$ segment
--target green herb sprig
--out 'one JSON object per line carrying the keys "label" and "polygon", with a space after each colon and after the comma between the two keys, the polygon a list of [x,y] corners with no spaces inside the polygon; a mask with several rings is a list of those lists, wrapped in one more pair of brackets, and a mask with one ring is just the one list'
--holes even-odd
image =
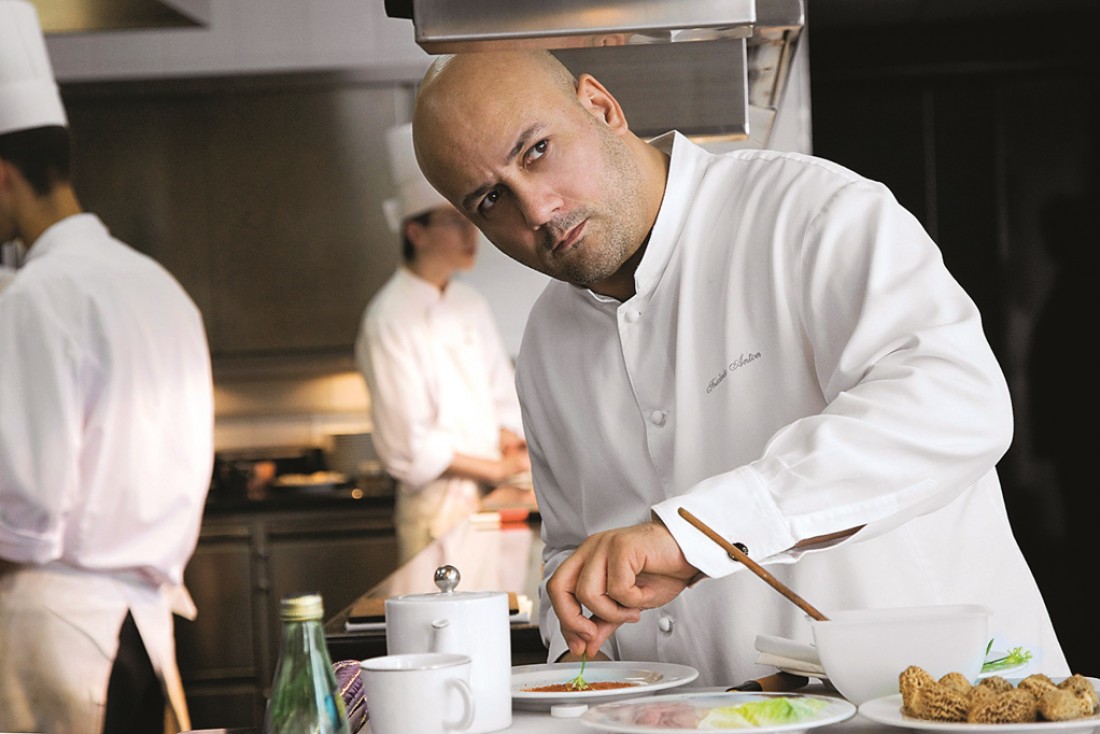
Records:
{"label": "green herb sprig", "polygon": [[[1011,649],[1008,653],[998,658],[991,660],[986,660],[981,669],[981,673],[988,673],[1018,666],[1029,662],[1033,656],[1031,652],[1020,647],[1016,647]],[[988,656],[993,644],[992,638],[986,648],[986,656]]]}
{"label": "green herb sprig", "polygon": [[581,691],[588,690],[590,686],[583,677],[584,670],[586,665],[586,653],[582,653],[580,670],[577,676],[569,681],[565,684],[567,689],[573,691]]}

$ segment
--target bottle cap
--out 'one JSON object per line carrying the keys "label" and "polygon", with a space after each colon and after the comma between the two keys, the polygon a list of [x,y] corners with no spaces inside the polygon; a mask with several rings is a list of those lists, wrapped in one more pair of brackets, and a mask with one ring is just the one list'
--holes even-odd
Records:
{"label": "bottle cap", "polygon": [[321,620],[323,616],[323,603],[320,594],[312,593],[287,596],[281,600],[280,613],[282,621],[298,621]]}

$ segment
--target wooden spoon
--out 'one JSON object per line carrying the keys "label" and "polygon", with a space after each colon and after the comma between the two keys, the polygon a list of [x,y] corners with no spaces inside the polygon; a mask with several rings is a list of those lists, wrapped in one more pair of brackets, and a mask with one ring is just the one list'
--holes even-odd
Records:
{"label": "wooden spoon", "polygon": [[799,607],[815,620],[827,621],[827,617],[749,557],[732,543],[723,538],[715,531],[684,508],[679,508],[678,513],[683,518],[706,535],[726,551],[730,557],[746,566],[776,590]]}

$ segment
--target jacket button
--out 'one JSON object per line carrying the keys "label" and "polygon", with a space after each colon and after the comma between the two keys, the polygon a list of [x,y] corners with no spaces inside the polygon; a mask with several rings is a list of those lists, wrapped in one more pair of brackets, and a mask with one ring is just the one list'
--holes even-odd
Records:
{"label": "jacket button", "polygon": [[650,415],[650,419],[653,424],[657,426],[663,426],[667,419],[667,411],[659,410],[653,410]]}
{"label": "jacket button", "polygon": [[[732,545],[736,547],[742,553],[747,556],[749,555],[749,551],[748,547],[744,544],[740,542],[733,542]],[[737,558],[731,553],[727,553],[728,557],[735,562],[739,562],[738,558]]]}
{"label": "jacket button", "polygon": [[674,624],[673,618],[666,616],[661,616],[658,621],[658,627],[661,632],[667,634],[671,634]]}

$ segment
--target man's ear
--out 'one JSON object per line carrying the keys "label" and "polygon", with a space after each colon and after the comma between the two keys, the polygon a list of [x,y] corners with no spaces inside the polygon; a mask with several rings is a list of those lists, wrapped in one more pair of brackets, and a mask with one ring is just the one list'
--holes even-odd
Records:
{"label": "man's ear", "polygon": [[418,255],[424,239],[425,226],[413,219],[409,219],[403,225],[403,232],[404,236],[411,244]]}
{"label": "man's ear", "polygon": [[586,73],[582,73],[578,78],[576,92],[579,100],[586,110],[604,122],[615,132],[624,132],[629,129],[627,120],[617,99],[594,77]]}
{"label": "man's ear", "polygon": [[20,170],[11,161],[0,158],[0,190],[11,192],[21,181],[24,186],[28,185]]}

